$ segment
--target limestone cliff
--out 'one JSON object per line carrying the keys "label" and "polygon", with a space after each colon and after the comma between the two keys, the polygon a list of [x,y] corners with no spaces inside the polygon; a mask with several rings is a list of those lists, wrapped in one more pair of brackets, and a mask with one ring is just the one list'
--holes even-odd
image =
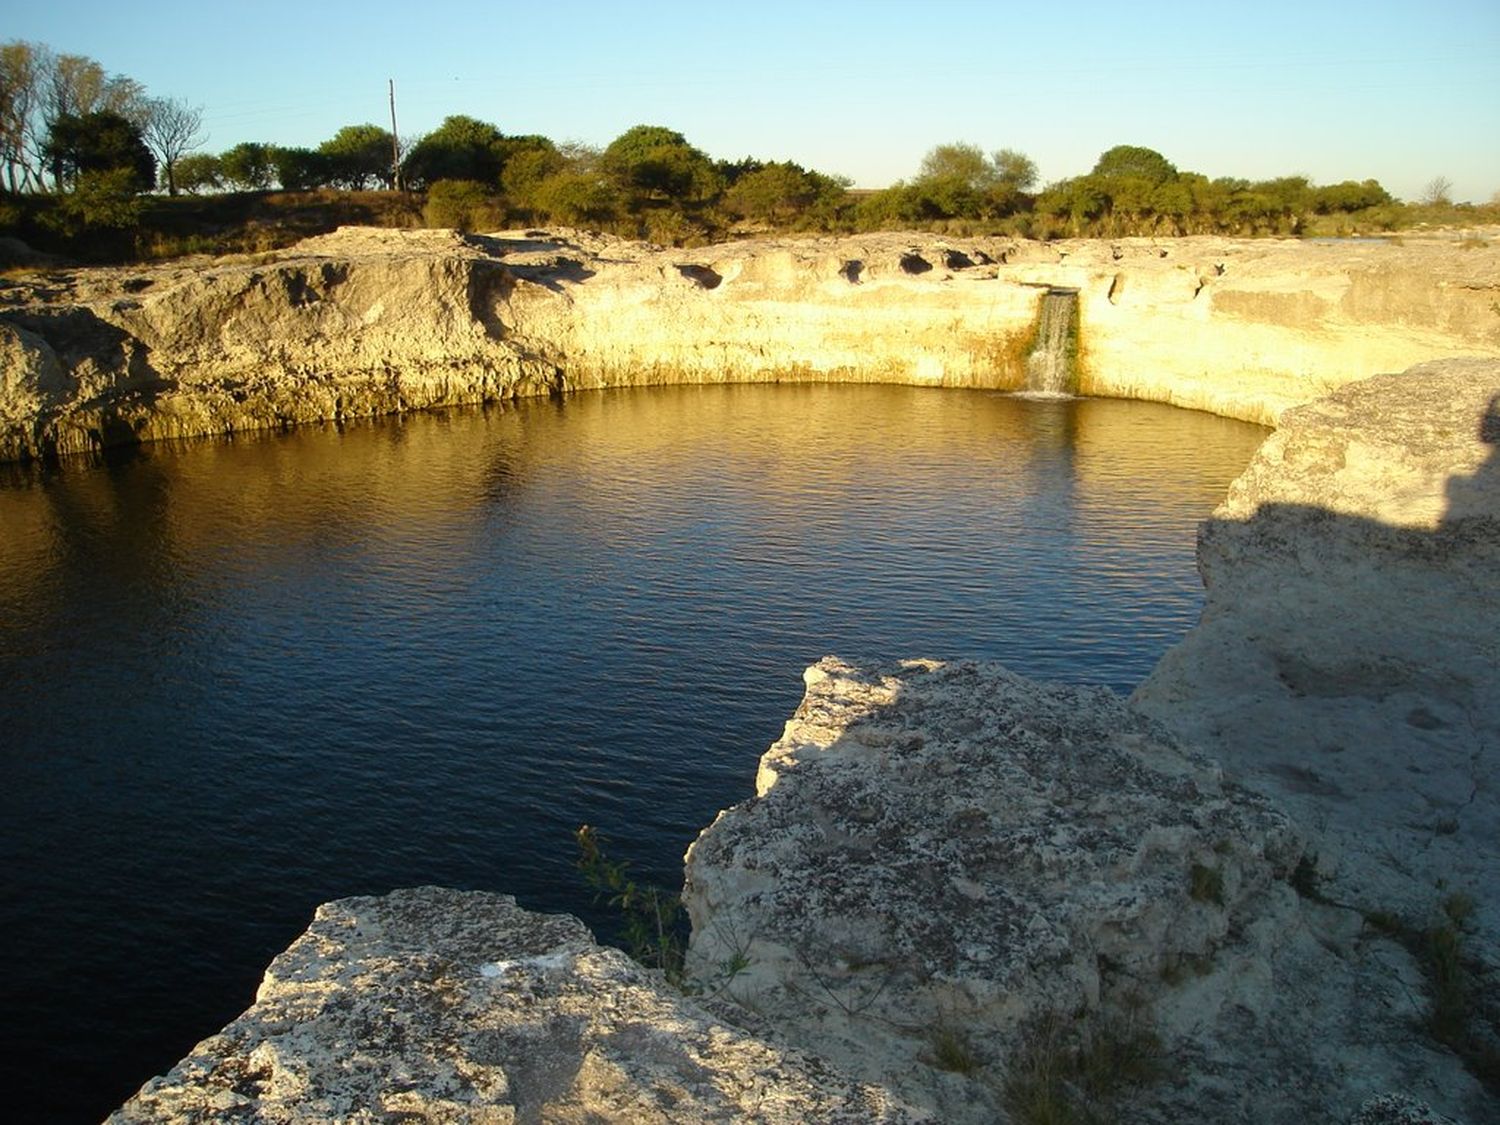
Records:
{"label": "limestone cliff", "polygon": [[732,243],[695,250],[669,250],[572,231],[461,237],[449,232],[346,229],[272,254],[135,269],[38,272],[0,286],[0,460],[165,437],[223,433],[580,388],[671,382],[822,380],[1019,388],[1042,294],[1051,286],[1078,290],[1083,391],[1158,400],[1264,423],[1344,382],[1435,357],[1500,353],[1500,248],[1439,239],[1326,243],[1207,239],[1040,242],[896,235]]}

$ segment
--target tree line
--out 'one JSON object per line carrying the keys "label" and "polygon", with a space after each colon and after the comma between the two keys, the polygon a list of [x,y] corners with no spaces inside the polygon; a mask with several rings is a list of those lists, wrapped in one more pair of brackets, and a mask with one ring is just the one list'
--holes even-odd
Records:
{"label": "tree line", "polygon": [[[520,222],[583,226],[675,244],[698,243],[753,230],[849,232],[912,227],[962,234],[1001,233],[1040,238],[1135,235],[1340,233],[1347,229],[1393,229],[1412,215],[1374,179],[1317,186],[1301,175],[1253,181],[1180,171],[1161,152],[1122,144],[1105,151],[1087,174],[1040,186],[1036,163],[1014,148],[987,152],[969,141],[940,144],[927,153],[913,177],[877,191],[853,191],[848,179],[783,161],[713,159],[666,125],[636,125],[603,147],[563,143],[536,134],[506,135],[496,124],[455,114],[421,137],[401,141],[376,124],[348,124],[314,148],[245,141],[216,154],[203,151],[202,110],[175,99],[150,97],[138,81],[108,73],[94,60],[23,41],[0,44],[0,185],[8,197],[52,196],[37,212],[42,223],[66,234],[97,228],[129,229],[141,220],[143,192],[217,196],[234,193],[401,190],[416,194],[427,224],[473,229]],[[0,227],[8,226],[6,203],[0,200]]]}

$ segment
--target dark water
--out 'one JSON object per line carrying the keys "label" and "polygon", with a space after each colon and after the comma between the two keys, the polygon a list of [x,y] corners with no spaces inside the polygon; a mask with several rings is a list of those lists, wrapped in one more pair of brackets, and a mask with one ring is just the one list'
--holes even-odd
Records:
{"label": "dark water", "polygon": [[1265,431],[1168,407],[1108,401],[1032,402],[987,393],[880,387],[727,387],[615,392],[176,449],[154,447],[114,464],[0,472],[0,1050],[8,1121],[96,1119],[248,1005],[265,963],[302,929],[318,901],[424,882],[508,891],[532,908],[573,911],[604,925],[573,873],[570,833],[581,821],[599,825],[648,879],[678,882],[682,850],[719,809],[750,794],[756,761],[800,699],[802,667],[826,653],[996,657],[1027,674],[1131,687],[1196,618],[1201,596],[1192,558],[1194,532]]}

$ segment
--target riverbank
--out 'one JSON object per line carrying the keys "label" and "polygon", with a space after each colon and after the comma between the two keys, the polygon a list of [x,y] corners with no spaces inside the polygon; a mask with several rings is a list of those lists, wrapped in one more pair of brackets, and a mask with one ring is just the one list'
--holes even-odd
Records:
{"label": "riverbank", "polygon": [[451,232],[349,228],[262,256],[183,261],[156,268],[43,271],[10,277],[0,295],[0,459],[16,460],[165,438],[220,434],[608,386],[751,381],[867,382],[1022,389],[1042,295],[1054,287],[1078,292],[1077,389],[1084,393],[1164,402],[1264,424],[1344,383],[1431,358],[1500,354],[1500,245],[1445,237],[1325,242],[1207,239],[1036,242],[898,234],[731,243],[685,252],[573,231],[461,236]]}

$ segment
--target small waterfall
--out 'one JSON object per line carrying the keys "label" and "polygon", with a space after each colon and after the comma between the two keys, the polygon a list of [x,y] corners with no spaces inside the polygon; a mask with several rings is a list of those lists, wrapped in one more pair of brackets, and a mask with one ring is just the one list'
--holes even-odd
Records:
{"label": "small waterfall", "polygon": [[1070,395],[1074,388],[1074,363],[1076,348],[1076,322],[1078,293],[1076,289],[1051,288],[1041,297],[1034,343],[1026,362],[1026,391],[1030,394],[1064,396]]}

